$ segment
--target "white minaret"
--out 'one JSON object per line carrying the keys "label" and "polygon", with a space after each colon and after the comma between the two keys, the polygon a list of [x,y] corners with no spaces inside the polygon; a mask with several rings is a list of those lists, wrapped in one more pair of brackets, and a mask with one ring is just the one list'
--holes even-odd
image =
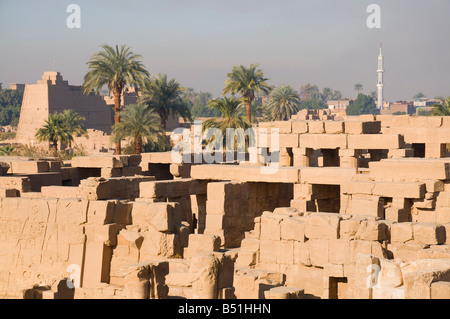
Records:
{"label": "white minaret", "polygon": [[380,52],[378,58],[378,71],[377,69],[378,77],[378,85],[377,83],[378,95],[377,108],[382,110],[383,106],[383,72],[384,74],[383,63],[382,46],[380,43]]}

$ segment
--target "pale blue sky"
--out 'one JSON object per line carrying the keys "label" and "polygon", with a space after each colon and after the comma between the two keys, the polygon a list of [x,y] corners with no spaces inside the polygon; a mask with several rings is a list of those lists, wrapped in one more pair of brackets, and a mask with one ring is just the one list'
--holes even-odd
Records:
{"label": "pale blue sky", "polygon": [[[53,69],[53,59],[57,69],[70,84],[80,85],[87,70],[86,62],[101,44],[125,44],[132,47],[134,52],[142,55],[144,63],[151,74],[166,73],[184,86],[220,95],[227,74],[234,65],[258,63],[273,85],[289,84],[299,89],[302,84],[310,83],[339,90],[347,97],[355,97],[354,84],[360,81],[364,86],[364,94],[376,90],[378,46],[382,40],[385,59],[385,97],[390,101],[409,99],[420,90],[431,98],[437,95],[450,95],[450,43],[448,39],[450,32],[450,0],[282,0],[278,1],[254,0],[152,0],[148,1],[132,0],[125,1],[105,0],[0,0],[0,80],[5,88],[11,83],[35,83],[45,71]],[[366,26],[367,6],[376,2],[381,8],[381,29],[370,29]],[[71,2],[81,6],[81,29],[68,29],[66,8]]]}

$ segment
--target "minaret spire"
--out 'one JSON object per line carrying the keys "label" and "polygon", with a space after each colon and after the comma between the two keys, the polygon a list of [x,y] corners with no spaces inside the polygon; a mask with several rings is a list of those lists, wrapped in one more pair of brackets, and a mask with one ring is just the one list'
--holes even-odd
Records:
{"label": "minaret spire", "polygon": [[382,43],[380,43],[380,52],[378,58],[378,67],[377,71],[378,75],[378,82],[377,86],[378,92],[378,97],[377,108],[382,110],[383,106],[383,86],[384,88],[383,79],[383,75],[384,71],[383,66]]}

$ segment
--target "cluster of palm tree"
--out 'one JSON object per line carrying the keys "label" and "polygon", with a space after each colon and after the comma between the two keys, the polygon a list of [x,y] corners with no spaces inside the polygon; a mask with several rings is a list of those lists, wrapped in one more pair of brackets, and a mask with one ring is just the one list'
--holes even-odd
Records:
{"label": "cluster of palm tree", "polygon": [[37,131],[35,135],[38,141],[50,141],[53,153],[58,152],[58,142],[67,144],[70,148],[74,137],[83,135],[87,136],[87,132],[82,124],[86,119],[78,114],[78,113],[71,109],[67,109],[60,113],[57,112],[50,115],[48,120],[46,120],[44,125]]}
{"label": "cluster of palm tree", "polygon": [[[121,154],[121,143],[122,139],[128,139],[132,146],[133,152],[139,154],[147,143],[154,143],[165,138],[165,130],[170,117],[181,117],[186,121],[192,121],[192,116],[186,101],[193,93],[193,89],[186,89],[173,79],[169,80],[166,74],[156,74],[152,78],[141,61],[142,57],[132,52],[130,48],[124,45],[112,47],[108,45],[101,45],[102,50],[93,54],[88,63],[88,71],[84,78],[83,91],[86,95],[93,91],[98,94],[107,86],[114,99],[114,122],[112,138],[115,144],[115,154]],[[207,106],[220,112],[221,116],[208,120],[204,124],[202,129],[217,128],[223,132],[228,128],[239,128],[246,129],[256,122],[256,114],[261,112],[257,107],[255,99],[260,95],[267,95],[267,102],[262,109],[266,120],[288,120],[300,110],[301,100],[299,93],[292,87],[284,84],[277,87],[270,87],[262,70],[258,68],[258,64],[252,64],[248,67],[241,65],[235,66],[227,75],[221,98],[209,100]],[[53,150],[57,150],[57,141],[71,143],[75,131],[68,130],[62,114],[53,114],[42,128],[37,132],[36,137],[41,140],[49,140],[52,144]],[[123,107],[123,92],[126,87],[133,87],[141,93],[137,103]],[[362,90],[362,85],[358,83],[354,87],[358,92]]]}
{"label": "cluster of palm tree", "polygon": [[[116,154],[121,154],[121,140],[128,137],[133,145],[133,153],[141,153],[145,143],[155,138],[160,138],[170,116],[179,116],[186,120],[191,120],[191,114],[182,98],[182,94],[185,90],[180,84],[173,79],[169,80],[165,74],[158,74],[151,78],[141,61],[141,56],[133,53],[130,48],[123,45],[114,48],[108,45],[102,45],[103,50],[94,54],[88,62],[89,72],[84,76],[83,91],[86,95],[93,90],[98,94],[106,84],[114,98],[114,115],[113,138]],[[122,102],[123,91],[125,87],[133,87],[141,91],[141,95],[137,104],[129,105],[123,109]],[[159,115],[159,128],[157,121]]]}

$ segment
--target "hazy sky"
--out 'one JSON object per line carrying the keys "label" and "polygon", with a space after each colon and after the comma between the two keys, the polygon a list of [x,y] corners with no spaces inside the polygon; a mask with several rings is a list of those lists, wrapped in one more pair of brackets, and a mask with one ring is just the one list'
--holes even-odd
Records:
{"label": "hazy sky", "polygon": [[[45,71],[53,70],[53,59],[57,69],[70,84],[80,85],[87,70],[86,62],[101,44],[126,44],[143,57],[143,62],[151,74],[166,73],[184,86],[220,95],[228,72],[236,65],[258,63],[273,85],[290,84],[298,90],[302,84],[310,83],[339,90],[347,97],[355,97],[354,83],[362,82],[366,94],[376,90],[377,74],[377,57],[381,41],[385,58],[385,98],[389,101],[409,99],[420,90],[429,97],[450,95],[450,0],[270,0],[152,0],[148,1],[130,0],[126,1],[104,0],[0,0],[0,81],[5,89],[11,83],[35,83]],[[70,29],[66,26],[67,6],[73,2],[81,7],[81,29]],[[381,7],[381,29],[370,29],[365,22],[370,14],[366,12],[367,6],[373,3]]]}

